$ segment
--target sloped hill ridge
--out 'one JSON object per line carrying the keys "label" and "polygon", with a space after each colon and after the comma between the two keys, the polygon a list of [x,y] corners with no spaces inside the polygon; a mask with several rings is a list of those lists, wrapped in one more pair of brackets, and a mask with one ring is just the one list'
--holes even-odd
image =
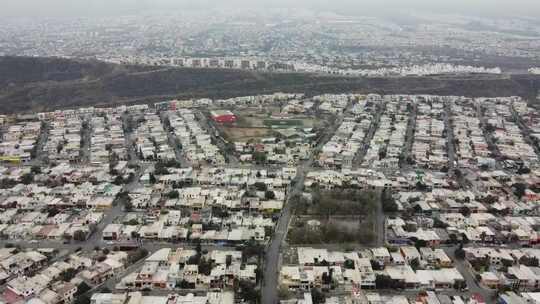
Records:
{"label": "sloped hill ridge", "polygon": [[0,57],[0,112],[5,113],[47,111],[61,108],[87,106],[109,106],[113,105],[152,102],[176,98],[196,98],[200,97],[221,98],[277,92],[301,92],[311,95],[326,93],[356,92],[362,93],[462,95],[472,97],[485,96],[489,97],[518,95],[531,100],[537,96],[540,85],[540,75],[454,75],[417,77],[362,78],[293,73],[266,73],[250,71],[215,69],[172,68],[148,66],[124,66],[100,62],[54,58]]}

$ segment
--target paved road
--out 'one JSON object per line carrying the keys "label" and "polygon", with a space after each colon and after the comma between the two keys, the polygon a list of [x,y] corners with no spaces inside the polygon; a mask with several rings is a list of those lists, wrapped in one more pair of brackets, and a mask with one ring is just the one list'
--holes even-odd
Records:
{"label": "paved road", "polygon": [[417,109],[417,104],[418,103],[414,102],[409,117],[408,123],[405,140],[405,147],[402,152],[400,164],[400,168],[405,168],[409,169],[412,167],[408,164],[407,159],[410,155],[414,142],[414,138],[416,125]]}
{"label": "paved road", "polygon": [[456,259],[455,252],[456,247],[445,247],[444,250],[449,257],[454,261],[454,265],[461,274],[465,280],[468,288],[468,292],[472,294],[480,294],[484,299],[488,303],[494,303],[495,292],[481,287],[476,281],[469,267],[464,260]]}
{"label": "paved road", "polygon": [[353,168],[357,169],[361,165],[368,150],[372,139],[373,139],[375,133],[379,126],[381,117],[384,112],[386,104],[385,102],[381,102],[381,103],[377,105],[377,110],[372,121],[368,131],[363,140],[363,144],[355,156],[353,160]]}
{"label": "paved road", "polygon": [[50,125],[48,122],[42,122],[42,128],[41,128],[39,137],[36,144],[36,157],[32,160],[32,164],[39,165],[43,164],[47,160],[47,156],[44,150],[44,148],[48,140]]}
{"label": "paved road", "polygon": [[190,167],[191,165],[186,159],[183,155],[182,149],[176,136],[174,133],[174,129],[168,124],[163,123],[169,120],[169,116],[170,112],[162,111],[160,115],[161,120],[166,132],[167,136],[168,144],[174,151],[176,160],[180,163],[182,168]]}
{"label": "paved road", "polygon": [[500,161],[501,155],[501,154],[495,142],[491,133],[487,132],[486,128],[487,126],[487,122],[486,118],[483,114],[482,111],[482,107],[481,103],[477,102],[476,107],[477,116],[481,123],[481,127],[483,131],[484,137],[488,146],[489,149],[495,157],[496,161],[496,169],[500,170],[504,169]]}
{"label": "paved road", "polygon": [[139,161],[138,156],[135,150],[134,143],[134,138],[133,131],[128,128],[129,123],[131,122],[128,121],[133,120],[133,116],[131,114],[125,113],[122,115],[122,119],[124,134],[124,144],[129,157],[128,158],[128,162],[130,165],[134,165],[139,164]]}
{"label": "paved road", "polygon": [[455,166],[457,158],[456,159],[454,140],[454,132],[452,124],[450,122],[451,110],[449,102],[444,102],[444,107],[443,118],[446,130],[447,143],[447,147],[448,161],[449,161],[448,166],[449,169],[453,169]]}
{"label": "paved road", "polygon": [[201,127],[206,130],[211,137],[214,143],[222,152],[226,160],[227,164],[234,166],[239,166],[240,162],[236,156],[232,153],[228,153],[227,142],[220,136],[216,136],[218,133],[217,128],[214,123],[214,122],[209,120],[205,114],[201,111],[197,111],[196,116]]}
{"label": "paved road", "polygon": [[85,122],[87,124],[87,128],[82,127],[80,134],[82,143],[80,147],[80,156],[81,162],[85,163],[89,163],[90,162],[91,152],[91,139],[93,131],[93,129],[90,117],[85,117],[83,120],[83,126]]}
{"label": "paved road", "polygon": [[294,185],[290,190],[287,195],[286,203],[276,226],[274,234],[266,249],[265,265],[264,270],[264,277],[261,296],[263,304],[274,304],[279,301],[278,290],[278,280],[280,265],[280,250],[286,238],[289,224],[292,216],[292,209],[291,198],[302,193],[305,178],[312,166],[317,153],[321,148],[331,137],[342,122],[344,117],[339,117],[334,121],[333,125],[329,127],[322,137],[317,146],[313,149],[309,159],[302,163],[297,169],[297,174],[294,180]]}
{"label": "paved road", "polygon": [[539,147],[535,144],[531,138],[531,129],[526,125],[525,124],[519,115],[514,109],[513,106],[509,106],[512,114],[512,116],[515,122],[519,127],[526,143],[527,143],[533,147],[540,161],[540,151]]}

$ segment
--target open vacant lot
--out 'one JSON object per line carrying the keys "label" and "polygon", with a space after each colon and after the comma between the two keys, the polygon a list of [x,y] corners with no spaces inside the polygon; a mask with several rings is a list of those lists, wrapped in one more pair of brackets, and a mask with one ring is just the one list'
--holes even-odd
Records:
{"label": "open vacant lot", "polygon": [[222,130],[224,137],[225,138],[232,142],[247,142],[251,140],[258,140],[265,137],[269,137],[271,133],[271,130],[264,128],[257,128],[235,127],[223,127]]}
{"label": "open vacant lot", "polygon": [[237,117],[236,123],[223,125],[218,126],[218,130],[221,132],[223,137],[230,142],[258,142],[264,138],[273,137],[278,134],[273,130],[287,128],[313,128],[321,127],[324,123],[323,121],[314,117],[309,117],[302,115],[288,115],[282,118],[279,117],[279,107],[269,107],[264,109],[245,109],[234,111],[234,113]]}
{"label": "open vacant lot", "polygon": [[371,245],[376,239],[376,219],[378,215],[379,194],[375,192],[367,192],[354,190],[336,191],[321,191],[315,190],[310,198],[302,197],[294,200],[295,218],[291,224],[288,237],[290,244],[331,244],[346,243],[364,245]]}

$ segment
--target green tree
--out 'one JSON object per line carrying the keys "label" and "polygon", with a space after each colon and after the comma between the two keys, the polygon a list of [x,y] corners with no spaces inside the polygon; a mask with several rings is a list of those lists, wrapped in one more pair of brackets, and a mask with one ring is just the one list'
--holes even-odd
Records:
{"label": "green tree", "polygon": [[86,241],[86,234],[85,232],[81,230],[78,230],[74,232],[73,239],[80,242]]}
{"label": "green tree", "polygon": [[31,171],[30,173],[25,174],[21,176],[21,182],[26,185],[33,183],[34,179],[34,175]]}
{"label": "green tree", "polygon": [[171,199],[175,199],[179,198],[179,192],[176,190],[172,190],[174,191],[170,191],[167,195],[168,198]]}
{"label": "green tree", "polygon": [[456,258],[457,259],[461,260],[465,259],[466,254],[463,248],[463,247],[462,243],[455,251],[454,253]]}
{"label": "green tree", "polygon": [[42,170],[40,166],[35,165],[31,167],[31,172],[34,174],[41,174],[42,172]]}
{"label": "green tree", "polygon": [[266,184],[265,184],[261,182],[257,182],[253,185],[257,191],[267,191],[267,187]]}
{"label": "green tree", "polygon": [[265,164],[267,160],[267,157],[265,152],[254,152],[253,155],[253,160],[258,164]]}
{"label": "green tree", "polygon": [[140,260],[144,258],[148,255],[148,250],[144,248],[138,248],[138,249],[128,254],[128,262],[131,264],[135,263]]}
{"label": "green tree", "polygon": [[275,195],[274,191],[268,190],[265,193],[265,199],[270,200],[271,200],[275,199]]}
{"label": "green tree", "polygon": [[73,279],[77,273],[77,271],[73,268],[69,268],[60,273],[60,277],[64,282],[68,282],[72,280],[70,279]]}
{"label": "green tree", "polygon": [[393,213],[398,211],[398,205],[392,195],[390,190],[386,188],[382,192],[381,196],[382,206],[384,212],[387,213]]}
{"label": "green tree", "polygon": [[312,300],[314,304],[321,304],[325,303],[326,299],[324,293],[322,293],[318,288],[314,288],[312,289],[311,290],[311,294]]}
{"label": "green tree", "polygon": [[527,187],[524,183],[514,183],[512,186],[512,187],[514,190],[514,194],[520,199],[524,196],[526,191]]}

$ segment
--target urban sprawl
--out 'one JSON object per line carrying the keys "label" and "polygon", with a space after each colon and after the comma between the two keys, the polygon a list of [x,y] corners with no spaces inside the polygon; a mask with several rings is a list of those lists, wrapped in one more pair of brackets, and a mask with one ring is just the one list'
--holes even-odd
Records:
{"label": "urban sprawl", "polygon": [[0,169],[0,302],[5,303],[179,304],[258,303],[422,303],[427,304],[540,303],[540,219],[538,205],[540,198],[540,114],[519,97],[469,98],[456,96],[351,94],[310,96],[280,93],[225,99],[170,100],[150,105],[68,109],[51,112],[1,116]]}

